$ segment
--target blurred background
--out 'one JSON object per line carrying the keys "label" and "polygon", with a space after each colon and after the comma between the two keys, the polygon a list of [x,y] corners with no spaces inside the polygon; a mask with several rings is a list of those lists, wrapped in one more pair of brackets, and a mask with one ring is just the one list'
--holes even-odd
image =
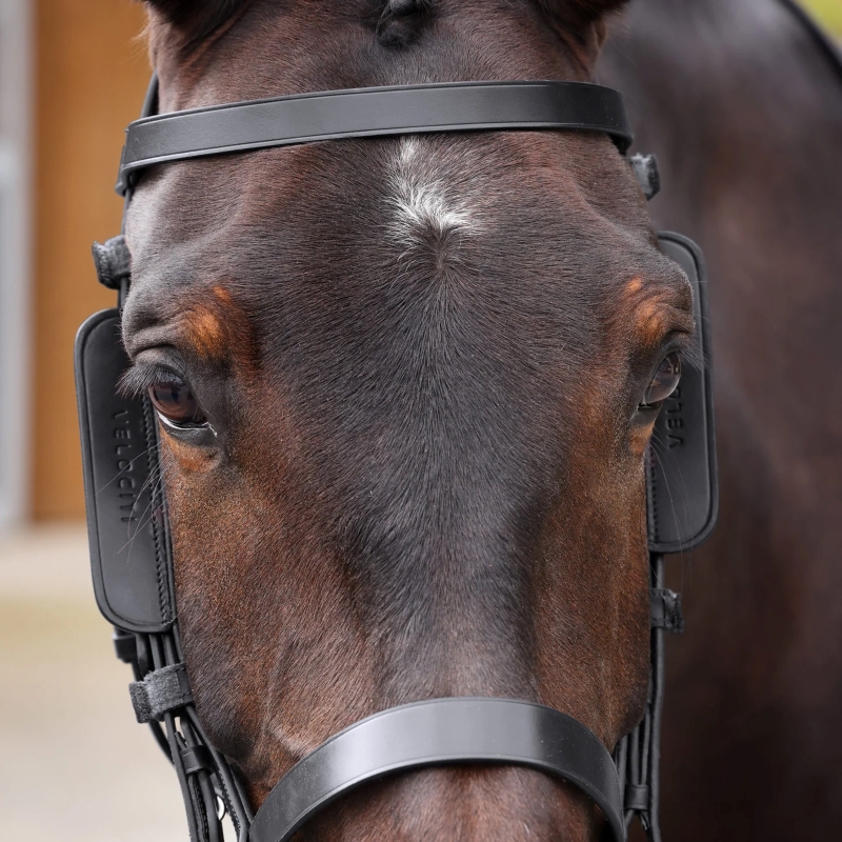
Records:
{"label": "blurred background", "polygon": [[0,439],[0,840],[115,842],[186,842],[187,834],[176,777],[143,726],[135,724],[127,690],[128,668],[114,658],[109,628],[94,606],[88,561],[72,363],[74,334],[87,315],[114,304],[115,296],[96,282],[89,245],[120,233],[121,203],[113,189],[125,125],[138,115],[150,72],[143,32],[146,17],[141,4],[123,0],[0,0]]}
{"label": "blurred background", "polygon": [[[124,126],[137,116],[149,77],[142,6],[125,0],[0,0],[0,527],[0,839],[114,841],[187,839],[176,779],[145,730],[135,724],[126,689],[128,670],[113,657],[108,626],[95,609],[89,577],[72,361],[73,338],[80,323],[95,310],[113,306],[115,295],[97,285],[90,257],[90,243],[119,233],[121,204],[113,189]],[[829,31],[842,38],[842,0],[804,0]]]}

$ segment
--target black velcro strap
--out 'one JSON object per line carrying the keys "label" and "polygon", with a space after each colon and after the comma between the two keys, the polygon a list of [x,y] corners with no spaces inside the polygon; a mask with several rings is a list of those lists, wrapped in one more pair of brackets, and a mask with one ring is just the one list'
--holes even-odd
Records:
{"label": "black velcro strap", "polygon": [[330,140],[440,132],[537,129],[548,130],[584,130],[607,133],[624,153],[633,141],[621,94],[614,89],[588,83],[553,81],[507,81],[503,82],[473,82],[384,87],[312,93],[208,107],[143,118],[129,125],[116,191],[123,194],[127,191],[131,174],[151,165],[212,155]]}
{"label": "black velcro strap", "polygon": [[155,720],[160,721],[164,714],[192,703],[193,699],[188,680],[185,665],[181,663],[159,669],[146,676],[143,681],[133,683],[129,685],[130,694],[135,710],[138,722],[142,724]]}
{"label": "black velcro strap", "polygon": [[616,842],[625,842],[622,799],[616,765],[599,739],[584,725],[552,708],[524,701],[487,698],[452,698],[426,701],[387,710],[366,719],[337,734],[293,767],[268,795],[256,815],[249,832],[249,842],[287,842],[304,823],[332,801],[360,785],[383,776],[414,769],[475,763],[523,766],[554,775],[579,787],[603,810]]}
{"label": "black velcro strap", "polygon": [[665,630],[674,633],[680,633],[684,631],[684,620],[680,595],[668,589],[658,588],[650,588],[652,628]]}

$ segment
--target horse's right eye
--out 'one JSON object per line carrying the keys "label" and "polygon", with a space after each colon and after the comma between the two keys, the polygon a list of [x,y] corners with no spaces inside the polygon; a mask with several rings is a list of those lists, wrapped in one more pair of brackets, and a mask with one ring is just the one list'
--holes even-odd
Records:
{"label": "horse's right eye", "polygon": [[641,409],[656,409],[669,397],[673,394],[678,387],[682,372],[680,355],[676,352],[672,352],[662,361],[645,394],[644,399],[640,406]]}
{"label": "horse's right eye", "polygon": [[183,381],[174,377],[170,380],[158,382],[149,387],[149,395],[155,409],[167,420],[176,425],[193,427],[203,425],[208,421],[189,385]]}

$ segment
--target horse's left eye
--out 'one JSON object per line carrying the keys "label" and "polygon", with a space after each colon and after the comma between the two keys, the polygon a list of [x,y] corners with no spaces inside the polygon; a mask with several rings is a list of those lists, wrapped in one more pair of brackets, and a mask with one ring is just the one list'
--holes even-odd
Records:
{"label": "horse's left eye", "polygon": [[204,425],[207,420],[198,402],[189,385],[183,381],[174,377],[172,379],[155,383],[149,389],[149,395],[153,405],[164,420],[176,425],[184,427],[196,427]]}
{"label": "horse's left eye", "polygon": [[678,387],[681,376],[681,360],[678,353],[674,352],[668,355],[661,363],[655,376],[648,387],[641,408],[657,408],[661,403],[672,395]]}

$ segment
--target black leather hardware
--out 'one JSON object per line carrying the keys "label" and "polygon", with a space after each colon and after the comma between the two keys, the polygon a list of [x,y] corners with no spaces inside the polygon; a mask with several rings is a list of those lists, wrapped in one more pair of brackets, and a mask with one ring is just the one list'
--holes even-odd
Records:
{"label": "black leather hardware", "polygon": [[660,192],[661,186],[660,174],[657,159],[655,155],[651,155],[635,154],[629,158],[629,163],[647,200],[651,200]]}
{"label": "black leather hardware", "polygon": [[122,285],[127,283],[131,274],[131,257],[123,235],[119,235],[110,239],[103,244],[95,242],[92,247],[92,252],[99,282],[108,288],[120,291]]}
{"label": "black leather hardware", "polygon": [[116,191],[123,195],[130,186],[130,175],[152,165],[218,154],[330,140],[440,132],[504,130],[585,130],[609,134],[624,153],[633,141],[621,94],[613,89],[588,83],[553,81],[508,81],[504,82],[468,82],[370,88],[312,93],[208,107],[143,118],[129,125]]}
{"label": "black leather hardware", "polygon": [[616,842],[624,842],[623,805],[616,768],[610,754],[592,732],[576,720],[552,708],[519,700],[484,698],[448,698],[410,704],[378,713],[335,735],[292,768],[271,791],[253,819],[248,842],[287,842],[306,821],[335,799],[367,781],[378,780],[384,776],[421,767],[473,763],[527,766],[554,775],[578,786],[603,810]]}
{"label": "black leather hardware", "polygon": [[647,810],[649,806],[650,796],[650,788],[645,785],[626,785],[624,795],[624,808],[628,810],[640,812]]}
{"label": "black leather hardware", "polygon": [[211,754],[208,748],[203,745],[198,745],[181,749],[180,753],[185,774],[190,775],[202,770],[208,770],[213,768],[213,763]]}
{"label": "black leather hardware", "polygon": [[138,651],[136,639],[134,634],[115,629],[112,639],[114,645],[115,653],[119,660],[131,664],[138,662]]}
{"label": "black leather hardware", "polygon": [[94,587],[99,608],[108,620],[125,631],[152,633],[169,629],[175,616],[163,496],[158,474],[157,427],[150,407],[146,401],[122,398],[117,392],[118,380],[130,364],[120,341],[120,314],[115,308],[94,315],[81,326],[76,341],[76,373],[88,525]]}
{"label": "black leather hardware", "polygon": [[651,604],[651,624],[653,629],[660,629],[674,633],[682,633],[684,629],[684,620],[681,599],[681,595],[665,588],[651,588],[650,592]]}
{"label": "black leather hardware", "polygon": [[693,288],[695,316],[697,329],[696,337],[705,366],[700,370],[685,364],[679,388],[665,403],[657,420],[647,459],[648,491],[648,524],[650,552],[666,554],[690,550],[704,541],[714,528],[718,511],[718,489],[710,357],[710,347],[706,279],[701,252],[692,241],[678,234],[662,232],[659,237],[662,250],[684,269]]}

